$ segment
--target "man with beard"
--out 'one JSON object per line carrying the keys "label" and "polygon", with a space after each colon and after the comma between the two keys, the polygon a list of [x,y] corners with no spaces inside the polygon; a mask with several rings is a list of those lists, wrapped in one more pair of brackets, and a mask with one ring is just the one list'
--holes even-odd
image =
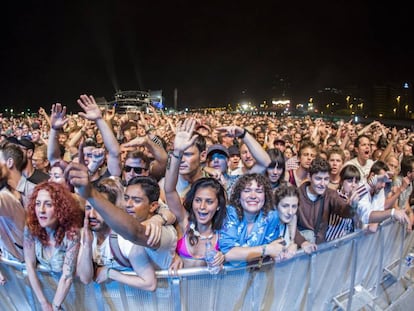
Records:
{"label": "man with beard", "polygon": [[35,149],[35,144],[28,139],[25,138],[17,139],[14,137],[9,137],[8,140],[11,143],[16,145],[23,151],[24,159],[22,173],[28,181],[34,184],[38,184],[49,179],[49,175],[46,173],[34,167],[33,162],[33,157]]}
{"label": "man with beard", "polygon": [[317,244],[325,242],[326,232],[329,222],[330,215],[334,213],[344,218],[351,218],[354,214],[351,206],[339,198],[337,191],[328,188],[330,167],[328,162],[322,158],[316,157],[312,162],[309,168],[309,181],[304,182],[299,188],[299,200],[300,204],[297,213],[298,220],[297,223],[297,231],[295,237],[296,244],[302,248],[307,254],[317,250]]}
{"label": "man with beard", "polygon": [[[35,185],[27,181],[28,187],[24,189],[28,192],[21,193],[17,190],[19,185],[23,185],[24,175],[23,177],[21,171],[23,164],[23,160],[24,156],[22,150],[16,145],[4,141],[0,145],[0,254],[3,258],[24,262],[23,247],[23,236],[25,220],[25,210],[22,204],[31,193]],[[0,285],[4,285],[6,281],[5,277],[0,273]]]}
{"label": "man with beard", "polygon": [[36,185],[25,177],[22,172],[25,165],[25,157],[24,153],[20,147],[16,144],[8,142],[4,142],[0,148],[0,163],[6,165],[8,172],[7,183],[10,190],[17,199],[21,202],[24,207],[26,207],[34,188]]}

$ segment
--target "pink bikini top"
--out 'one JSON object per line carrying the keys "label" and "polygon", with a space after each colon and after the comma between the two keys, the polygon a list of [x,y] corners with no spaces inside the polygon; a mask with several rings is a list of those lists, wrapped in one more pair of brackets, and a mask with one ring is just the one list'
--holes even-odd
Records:
{"label": "pink bikini top", "polygon": [[[204,260],[204,257],[200,258],[194,257],[190,254],[187,245],[187,241],[186,236],[187,238],[187,232],[184,236],[177,241],[176,251],[179,256],[185,258],[199,260]],[[219,246],[217,242],[215,245],[215,248],[218,252],[219,250]]]}

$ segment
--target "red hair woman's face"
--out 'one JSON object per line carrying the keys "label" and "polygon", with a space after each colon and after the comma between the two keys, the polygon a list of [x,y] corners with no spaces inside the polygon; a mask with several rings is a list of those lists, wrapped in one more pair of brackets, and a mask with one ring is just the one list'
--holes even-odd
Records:
{"label": "red hair woman's face", "polygon": [[45,190],[40,190],[37,195],[35,203],[36,216],[37,216],[40,226],[44,228],[54,229],[57,227],[58,221],[55,211],[55,207],[49,192]]}

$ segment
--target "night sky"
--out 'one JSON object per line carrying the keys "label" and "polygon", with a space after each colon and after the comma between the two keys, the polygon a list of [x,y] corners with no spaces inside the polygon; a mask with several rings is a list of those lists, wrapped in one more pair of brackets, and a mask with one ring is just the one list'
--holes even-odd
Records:
{"label": "night sky", "polygon": [[95,5],[66,1],[9,2],[3,5],[1,24],[2,43],[1,48],[1,82],[3,89],[2,107],[24,108],[41,106],[48,108],[52,103],[60,102],[76,110],[76,98],[84,93],[112,100],[115,90],[163,90],[167,105],[173,106],[173,89],[178,88],[179,107],[216,106],[239,100],[243,91],[255,101],[269,97],[273,81],[279,76],[287,78],[297,101],[303,100],[322,87],[343,87],[350,85],[369,87],[376,83],[414,81],[413,29],[411,13],[406,4],[395,1],[383,4],[376,1],[345,1],[308,1],[303,3],[291,1],[228,1],[233,3],[217,2],[213,5],[211,1],[197,2],[170,1],[162,4],[136,4],[142,1],[100,1]]}

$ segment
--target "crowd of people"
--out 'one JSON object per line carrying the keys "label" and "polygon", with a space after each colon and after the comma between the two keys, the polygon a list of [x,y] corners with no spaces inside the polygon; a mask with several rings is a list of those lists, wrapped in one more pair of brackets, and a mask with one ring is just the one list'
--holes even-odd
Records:
{"label": "crowd of people", "polygon": [[[154,291],[157,285],[155,270],[164,269],[173,274],[179,269],[206,266],[206,245],[211,245],[216,254],[209,264],[220,269],[224,266],[262,265],[267,260],[278,262],[293,257],[299,249],[309,254],[316,251],[320,244],[359,230],[375,233],[379,223],[389,218],[399,221],[410,233],[413,226],[414,135],[407,129],[390,128],[377,121],[364,125],[341,120],[336,122],[320,119],[225,113],[188,113],[166,114],[152,107],[147,111],[121,113],[97,106],[93,96],[81,95],[77,101],[80,113],[68,113],[61,103],[53,104],[49,114],[41,107],[37,117],[1,117],[0,168],[0,256],[26,264],[30,284],[43,310],[60,310],[75,277],[84,283],[117,281],[140,289]],[[40,263],[61,276],[52,301],[49,301],[35,269]],[[0,284],[5,285],[7,281],[0,268]]]}

